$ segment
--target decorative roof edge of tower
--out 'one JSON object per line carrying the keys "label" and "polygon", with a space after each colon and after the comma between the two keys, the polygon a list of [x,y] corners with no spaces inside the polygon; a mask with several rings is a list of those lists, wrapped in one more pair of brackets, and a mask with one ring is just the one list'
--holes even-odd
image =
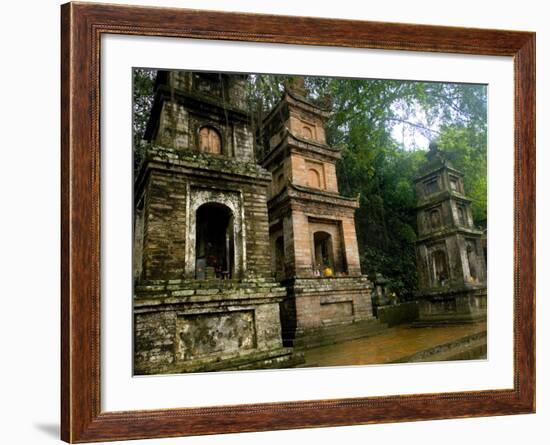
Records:
{"label": "decorative roof edge of tower", "polygon": [[417,183],[438,172],[445,169],[460,177],[464,177],[464,173],[449,164],[444,164],[440,165],[432,166],[427,166],[421,171],[421,175],[413,179],[413,183]]}
{"label": "decorative roof edge of tower", "polygon": [[360,204],[360,197],[359,193],[356,197],[351,197],[343,196],[337,193],[324,190],[320,190],[291,183],[287,183],[287,186],[278,193],[268,200],[268,204],[270,203],[281,202],[288,199],[303,200],[322,202],[332,202],[343,207],[347,207],[353,209],[359,208]]}
{"label": "decorative roof edge of tower", "polygon": [[415,209],[419,210],[431,207],[442,201],[450,199],[463,203],[469,204],[473,202],[473,200],[460,193],[453,191],[442,191],[438,193],[433,195],[428,198],[420,200],[416,205]]}
{"label": "decorative roof edge of tower", "polygon": [[438,231],[423,235],[417,237],[413,244],[419,245],[424,244],[428,241],[435,243],[450,236],[455,234],[459,234],[467,236],[479,236],[483,235],[483,230],[475,227],[449,227]]}

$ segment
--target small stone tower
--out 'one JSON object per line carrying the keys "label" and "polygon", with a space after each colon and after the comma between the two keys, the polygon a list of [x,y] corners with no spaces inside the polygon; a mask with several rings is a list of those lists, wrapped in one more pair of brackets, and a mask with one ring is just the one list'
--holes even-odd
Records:
{"label": "small stone tower", "polygon": [[246,100],[246,76],[176,71],[160,71],[156,82],[155,97],[145,137],[151,142],[136,178],[134,192],[135,203],[134,264],[135,296],[134,300],[135,372],[139,374],[278,367],[289,366],[293,359],[292,352],[282,346],[279,306],[287,291],[275,282],[271,274],[268,227],[267,196],[272,176],[255,162],[252,126]]}
{"label": "small stone tower", "polygon": [[481,320],[486,317],[486,264],[482,242],[483,232],[474,227],[471,208],[471,200],[464,195],[463,174],[452,166],[435,143],[431,142],[428,156],[428,162],[422,175],[416,179],[418,237],[416,246],[420,304],[420,322],[464,322]]}
{"label": "small stone tower", "polygon": [[325,124],[330,112],[307,100],[303,77],[295,77],[287,86],[282,99],[263,120],[264,154],[261,165],[271,172],[272,180],[268,195],[270,245],[272,254],[272,269],[276,278],[288,288],[288,295],[283,304],[281,316],[285,344],[308,347],[327,342],[334,342],[337,336],[359,337],[374,326],[370,296],[372,285],[361,273],[354,218],[355,211],[359,205],[357,199],[344,197],[339,194],[336,173],[336,161],[342,156],[340,151],[326,144]]}

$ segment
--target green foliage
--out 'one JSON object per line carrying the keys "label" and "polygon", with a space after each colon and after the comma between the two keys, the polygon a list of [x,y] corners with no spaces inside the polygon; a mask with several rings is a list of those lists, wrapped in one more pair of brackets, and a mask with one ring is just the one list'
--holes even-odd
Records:
{"label": "green foliage", "polygon": [[[487,161],[486,157],[487,141],[487,88],[482,85],[367,79],[345,79],[305,77],[310,100],[333,110],[326,128],[327,144],[340,148],[343,155],[337,166],[340,193],[347,196],[360,196],[360,207],[356,213],[356,227],[362,268],[364,273],[380,272],[390,280],[390,287],[403,298],[411,297],[417,284],[414,246],[416,226],[414,179],[419,173],[425,161],[428,141],[435,139],[453,165],[465,173],[465,192],[473,201],[474,223],[485,227],[487,216]],[[265,116],[278,101],[289,76],[261,74],[249,76],[249,100],[252,124],[257,128]],[[134,140],[138,159],[141,140],[153,98],[154,70],[134,70]],[[258,150],[262,150],[260,134],[257,144]]]}
{"label": "green foliage", "polygon": [[480,226],[486,227],[487,221],[487,179],[486,132],[477,131],[473,128],[460,125],[450,125],[443,128],[438,141],[445,153],[447,157],[456,168],[465,174],[465,194],[473,200],[472,207],[473,215],[475,223]]}
{"label": "green foliage", "polygon": [[146,145],[143,140],[144,135],[153,102],[154,94],[154,84],[157,73],[157,70],[140,68],[133,69],[133,129],[134,161],[134,169],[140,164],[144,154]]}

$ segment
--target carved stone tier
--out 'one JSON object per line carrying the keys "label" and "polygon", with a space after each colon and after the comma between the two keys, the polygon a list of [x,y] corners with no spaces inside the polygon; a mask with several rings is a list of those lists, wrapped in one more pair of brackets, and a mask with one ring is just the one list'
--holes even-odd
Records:
{"label": "carved stone tier", "polygon": [[135,373],[140,374],[157,374],[239,369],[259,369],[289,367],[303,362],[303,357],[292,353],[291,349],[282,347],[279,317],[279,306],[286,294],[286,289],[275,282],[260,279],[252,281],[221,281],[199,282],[195,280],[172,280],[164,282],[158,281],[137,287],[134,302],[135,332]]}

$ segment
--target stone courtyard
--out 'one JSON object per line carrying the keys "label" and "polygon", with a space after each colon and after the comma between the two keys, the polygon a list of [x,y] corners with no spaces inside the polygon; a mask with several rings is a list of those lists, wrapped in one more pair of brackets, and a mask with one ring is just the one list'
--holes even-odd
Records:
{"label": "stone courtyard", "polygon": [[[339,195],[336,165],[342,151],[326,144],[325,126],[331,110],[309,102],[302,77],[288,82],[280,100],[262,122],[260,144],[246,103],[246,75],[169,71],[159,71],[146,137],[150,143],[134,183],[134,373],[147,374],[380,363],[403,360],[481,358],[487,353],[483,346],[486,299],[486,275],[481,233],[472,227],[468,199],[463,193],[462,174],[445,161],[435,146],[431,148],[425,175],[417,180],[419,238],[417,242],[419,290],[416,302],[390,301],[383,277],[367,277],[361,270],[355,223],[359,199]],[[376,347],[385,344],[383,353]]]}

